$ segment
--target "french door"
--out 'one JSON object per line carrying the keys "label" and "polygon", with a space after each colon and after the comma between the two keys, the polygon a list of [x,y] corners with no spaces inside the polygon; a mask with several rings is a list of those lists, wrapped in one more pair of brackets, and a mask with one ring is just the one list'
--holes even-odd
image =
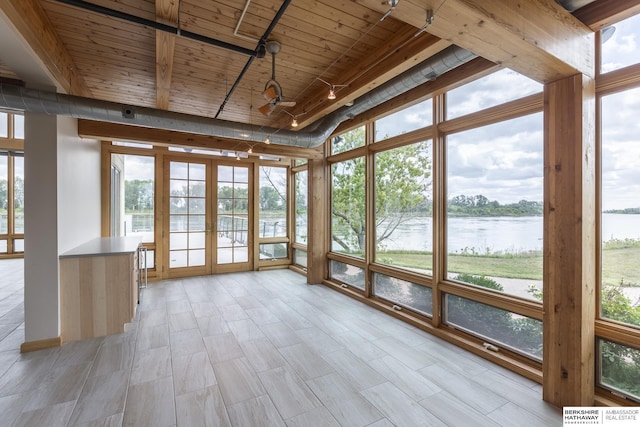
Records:
{"label": "french door", "polygon": [[169,158],[165,161],[166,202],[165,241],[168,257],[169,277],[179,277],[251,270],[252,266],[252,189],[250,185],[252,173],[251,164],[240,164],[209,160]]}

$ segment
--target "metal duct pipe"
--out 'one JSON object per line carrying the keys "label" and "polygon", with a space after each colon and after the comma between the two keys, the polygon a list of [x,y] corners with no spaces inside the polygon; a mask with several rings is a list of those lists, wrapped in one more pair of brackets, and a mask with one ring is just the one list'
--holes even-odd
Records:
{"label": "metal duct pipe", "polygon": [[268,136],[272,143],[277,144],[304,147],[315,147],[320,145],[327,139],[340,123],[372,108],[475,58],[475,54],[456,46],[452,46],[417,65],[368,93],[356,99],[351,107],[342,107],[311,125],[313,132],[283,130],[167,111],[144,107],[138,107],[51,92],[47,92],[6,84],[0,84],[0,108],[5,108],[23,111],[68,116],[76,118],[178,131],[255,142],[263,142]]}

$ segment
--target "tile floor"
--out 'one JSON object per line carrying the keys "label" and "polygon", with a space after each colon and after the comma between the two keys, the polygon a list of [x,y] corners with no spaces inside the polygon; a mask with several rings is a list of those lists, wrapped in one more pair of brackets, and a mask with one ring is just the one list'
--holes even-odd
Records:
{"label": "tile floor", "polygon": [[24,339],[22,275],[22,260],[0,261],[0,426],[243,426],[497,426],[561,426],[561,411],[541,400],[541,386],[325,287],[306,285],[303,277],[288,270],[223,275],[157,282],[145,290],[136,320],[122,334],[68,343],[60,348],[20,355],[18,348]]}

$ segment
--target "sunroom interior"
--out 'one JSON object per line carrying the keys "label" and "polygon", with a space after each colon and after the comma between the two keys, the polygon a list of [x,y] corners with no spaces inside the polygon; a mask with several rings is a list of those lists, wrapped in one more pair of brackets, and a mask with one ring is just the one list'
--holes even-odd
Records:
{"label": "sunroom interior", "polygon": [[24,351],[66,344],[60,328],[59,256],[94,237],[138,236],[145,248],[149,287],[178,278],[288,269],[304,277],[309,286],[325,286],[542,385],[542,400],[557,406],[640,406],[640,120],[640,6],[633,0],[433,1],[280,2],[111,1],[6,0],[0,3],[0,258],[24,257]]}

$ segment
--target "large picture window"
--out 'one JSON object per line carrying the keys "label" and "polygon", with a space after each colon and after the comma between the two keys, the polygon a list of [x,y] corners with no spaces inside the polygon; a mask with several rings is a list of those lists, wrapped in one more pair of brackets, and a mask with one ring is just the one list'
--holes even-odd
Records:
{"label": "large picture window", "polygon": [[353,159],[335,163],[331,167],[332,177],[331,200],[331,227],[332,243],[331,250],[363,258],[365,249],[366,235],[365,188],[365,160],[363,156]]}
{"label": "large picture window", "polygon": [[287,232],[287,217],[286,213],[287,203],[287,168],[279,167],[260,166],[259,191],[259,230],[261,238],[270,237],[285,237]]}
{"label": "large picture window", "polygon": [[432,263],[432,210],[431,183],[432,166],[431,141],[407,145],[393,149],[376,153],[374,158],[375,164],[375,205],[376,247],[375,262],[411,269],[431,275]]}
{"label": "large picture window", "polygon": [[539,299],[542,291],[543,181],[543,145],[542,114],[535,114],[448,136],[447,146],[447,278],[529,299]]}

